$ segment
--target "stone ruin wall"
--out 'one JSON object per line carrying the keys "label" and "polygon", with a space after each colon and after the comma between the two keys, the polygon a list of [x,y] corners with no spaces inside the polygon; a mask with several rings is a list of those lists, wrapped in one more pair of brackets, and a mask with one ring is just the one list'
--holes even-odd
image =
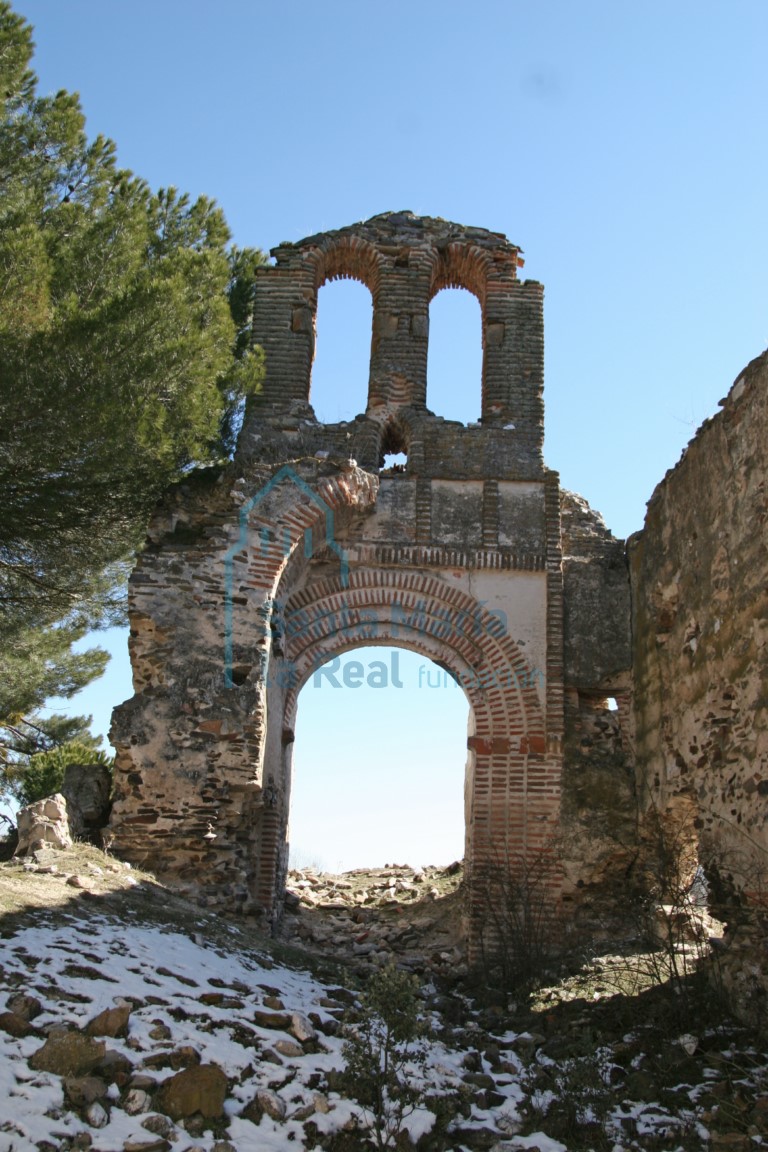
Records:
{"label": "stone ruin wall", "polygon": [[561,492],[561,525],[563,556],[565,697],[564,784],[561,813],[562,860],[583,936],[608,936],[625,925],[627,910],[626,880],[632,873],[637,855],[637,830],[634,751],[631,738],[632,724],[630,590],[624,541],[614,537],[584,499],[570,492]]}
{"label": "stone ruin wall", "polygon": [[[498,234],[396,213],[274,250],[275,265],[259,270],[254,337],[266,349],[267,377],[262,394],[251,402],[233,464],[187,477],[159,506],[129,588],[135,696],[115,711],[112,736],[117,752],[111,835],[120,854],[148,866],[210,907],[279,920],[286,866],[293,738],[300,685],[324,659],[369,643],[398,643],[436,661],[463,682],[471,705],[465,800],[469,951],[483,938],[484,908],[471,900],[472,877],[502,857],[510,863],[548,852],[551,896],[593,935],[621,920],[628,882],[653,863],[655,828],[678,829],[706,869],[713,905],[729,923],[729,945],[721,954],[726,983],[745,1013],[761,1012],[768,986],[765,938],[768,766],[766,727],[766,358],[751,364],[651,498],[645,529],[625,546],[543,463],[543,342],[541,285],[516,278],[520,251]],[[326,426],[315,420],[310,391],[318,290],[340,275],[356,277],[372,291],[373,324],[366,408],[352,421]],[[465,287],[480,300],[484,351],[478,422],[466,427],[430,412],[426,388],[429,300],[447,285]],[[407,453],[402,474],[382,470],[384,453]]]}
{"label": "stone ruin wall", "polygon": [[766,475],[768,353],[745,368],[722,403],[722,411],[704,423],[677,466],[659,484],[650,500],[644,530],[630,540],[633,622],[635,719],[639,793],[649,849],[655,848],[659,821],[670,838],[683,836],[694,846],[708,877],[712,908],[729,926],[719,960],[725,984],[733,1002],[751,1022],[766,1021],[768,896],[768,479]]}
{"label": "stone ruin wall", "polygon": [[[629,708],[629,587],[623,547],[582,500],[560,490],[557,476],[543,465],[543,340],[541,284],[518,280],[519,250],[499,234],[394,212],[358,225],[274,249],[275,265],[258,270],[254,338],[266,352],[265,388],[249,405],[235,460],[227,468],[194,474],[170,492],[156,513],[129,588],[135,696],[115,711],[112,738],[117,753],[111,831],[115,849],[221,911],[260,913],[279,921],[286,868],[292,749],[299,689],[314,669],[331,656],[370,643],[400,644],[433,659],[462,681],[471,706],[465,797],[469,953],[482,937],[486,909],[472,880],[485,870],[545,854],[550,897],[575,917],[600,914],[609,890],[620,892],[634,835],[631,757],[626,737]],[[345,275],[358,279],[372,291],[373,325],[366,407],[353,422],[320,425],[310,404],[317,293],[326,281]],[[479,420],[467,427],[429,412],[426,388],[429,300],[448,285],[474,292],[482,312],[483,370],[477,389]],[[406,452],[404,473],[382,471],[384,453]],[[620,701],[618,714],[606,709],[608,695]]]}

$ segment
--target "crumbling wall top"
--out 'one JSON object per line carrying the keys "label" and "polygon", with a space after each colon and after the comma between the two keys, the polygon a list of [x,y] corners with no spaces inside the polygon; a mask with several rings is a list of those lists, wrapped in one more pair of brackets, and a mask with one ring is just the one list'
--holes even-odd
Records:
{"label": "crumbling wall top", "polygon": [[[385,213],[338,230],[315,234],[295,243],[283,243],[271,251],[276,263],[258,268],[255,294],[253,340],[265,350],[266,375],[261,393],[250,401],[240,445],[240,456],[263,454],[265,430],[303,404],[305,421],[314,418],[311,380],[316,338],[318,294],[327,281],[348,278],[360,281],[370,290],[372,301],[371,351],[365,408],[358,414],[372,425],[364,434],[365,444],[348,445],[367,466],[377,467],[383,451],[404,451],[423,475],[425,453],[433,458],[425,467],[438,467],[444,455],[455,456],[455,446],[430,444],[427,430],[408,435],[416,413],[423,423],[430,413],[427,394],[427,368],[431,300],[444,288],[459,288],[471,292],[480,303],[483,363],[478,392],[479,425],[507,432],[510,466],[500,470],[490,461],[483,465],[483,474],[515,475],[524,479],[541,473],[543,428],[543,288],[538,282],[517,279],[522,250],[500,233],[404,211]],[[314,444],[313,451],[339,451],[330,429],[330,442]],[[288,444],[281,446],[276,458],[287,455]],[[351,439],[346,427],[338,432],[345,441]],[[291,434],[308,426],[279,429]],[[477,446],[467,447],[469,456],[477,457]]]}
{"label": "crumbling wall top", "polygon": [[301,258],[307,248],[327,248],[357,236],[377,247],[414,247],[443,249],[452,244],[461,243],[481,248],[509,258],[511,269],[523,266],[522,249],[510,242],[504,234],[473,226],[465,226],[437,217],[420,217],[408,210],[379,214],[369,219],[336,230],[314,234],[296,242],[283,242],[270,251],[279,266],[289,266]]}

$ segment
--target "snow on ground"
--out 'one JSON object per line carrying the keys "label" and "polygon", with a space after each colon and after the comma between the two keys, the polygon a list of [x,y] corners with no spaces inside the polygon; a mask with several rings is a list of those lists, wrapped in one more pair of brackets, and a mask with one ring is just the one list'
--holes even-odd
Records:
{"label": "snow on ground", "polygon": [[[27,1152],[48,1139],[54,1147],[87,1131],[100,1152],[116,1152],[152,1139],[142,1124],[148,1112],[130,1115],[123,1109],[120,1089],[113,1083],[103,1104],[107,1117],[103,1126],[95,1129],[67,1105],[60,1076],[31,1070],[27,1061],[41,1047],[46,1029],[61,1025],[82,1031],[100,1012],[126,1002],[133,1003],[127,1039],[108,1038],[108,1049],[123,1054],[140,1074],[148,1071],[157,1083],[175,1074],[173,1067],[141,1067],[144,1058],[190,1046],[200,1053],[203,1064],[217,1064],[227,1075],[229,1086],[225,1107],[229,1126],[223,1134],[239,1152],[269,1152],[302,1147],[303,1124],[309,1113],[318,1133],[327,1134],[353,1122],[360,1106],[333,1091],[317,1092],[329,1073],[343,1069],[342,1036],[326,1034],[337,1028],[340,1012],[328,1009],[333,992],[307,973],[276,965],[270,959],[236,948],[219,950],[158,927],[117,925],[106,918],[94,917],[54,927],[26,927],[4,941],[0,984],[10,995],[20,990],[38,997],[44,1011],[33,1020],[37,1034],[20,1038],[4,1037],[0,1058],[0,1095],[6,1102],[0,1121],[0,1152]],[[317,1042],[305,1053],[273,1057],[277,1041],[290,1042],[293,1036],[254,1023],[254,1011],[283,1010],[314,1019],[318,1029]],[[462,1053],[435,1041],[430,1046],[426,1077],[432,1091],[452,1091],[462,1083]],[[275,1093],[285,1118],[263,1115],[258,1125],[239,1115],[261,1088]],[[498,1088],[507,1099],[497,1113],[500,1133],[513,1131],[521,1090],[511,1077]],[[405,1122],[414,1140],[431,1129],[435,1116],[422,1107]],[[177,1147],[213,1150],[217,1137],[210,1129]],[[495,1120],[488,1111],[475,1108],[465,1127],[485,1127]],[[224,1004],[215,1004],[216,992],[225,993]]]}
{"label": "snow on ground", "polygon": [[[313,1092],[305,1086],[311,1075],[343,1066],[340,1037],[322,1036],[322,1051],[285,1060],[281,1066],[254,1060],[254,1048],[236,1039],[237,1025],[242,1023],[262,1047],[269,1048],[282,1033],[253,1025],[253,1007],[263,1008],[264,984],[275,990],[289,1011],[332,1019],[319,1002],[328,992],[307,974],[271,965],[249,955],[203,947],[184,936],[152,927],[119,927],[104,919],[55,929],[26,928],[6,942],[2,961],[3,983],[7,989],[22,988],[40,998],[44,1012],[33,1021],[38,1030],[57,1023],[82,1028],[100,1012],[127,998],[142,1004],[131,1013],[129,1039],[110,1039],[107,1045],[139,1065],[142,1053],[158,1051],[157,1028],[169,1028],[168,1050],[189,1044],[237,1082],[226,1102],[227,1113],[233,1114],[254,1097],[256,1091],[282,1078],[289,1082],[276,1092],[285,1102],[287,1114],[313,1102]],[[42,1045],[39,1035],[17,1039],[6,1037],[0,1067],[0,1096],[6,1099],[5,1115],[0,1123],[0,1152],[23,1152],[41,1141],[92,1129],[65,1110],[61,1079],[52,1073],[32,1072],[25,1061]],[[105,1152],[121,1152],[127,1140],[148,1141],[149,1133],[140,1125],[147,1115],[132,1116],[113,1105],[106,1125],[98,1131],[98,1147]],[[262,1122],[258,1129],[249,1121],[233,1121],[238,1149],[287,1148],[291,1124],[272,1125]],[[347,1122],[353,1106],[329,1096],[328,1128]],[[232,997],[227,1007],[200,1003],[200,994],[220,986]],[[212,1134],[194,1138],[197,1146],[208,1150],[214,1143]],[[151,1070],[157,1082],[173,1074],[171,1067]]]}
{"label": "snow on ground", "polygon": [[[0,970],[0,1152],[161,1152],[295,1152],[344,1129],[357,1130],[360,1151],[368,1146],[358,1103],[343,1096],[337,1077],[344,1065],[340,1022],[353,994],[250,949],[236,930],[211,933],[205,920],[190,937],[162,926],[119,921],[94,910],[88,916],[38,914],[29,926],[3,930]],[[493,1152],[572,1152],[590,1126],[612,1142],[613,1152],[650,1148],[700,1149],[730,1139],[729,1149],[755,1148],[768,1141],[768,1106],[762,1108],[768,1077],[764,1054],[756,1049],[730,1049],[714,1030],[667,1041],[667,1053],[648,1054],[636,1029],[603,1046],[583,1047],[586,1006],[561,1019],[562,1031],[546,1034],[551,1013],[533,1030],[512,1031],[509,1018],[481,1027],[467,1002],[467,1019],[454,1028],[435,1013],[424,1081],[431,1095],[452,1096],[456,1109],[446,1146],[455,1152],[491,1147]],[[80,1037],[97,1015],[120,1004],[132,1006],[126,1036],[105,1038],[106,1048],[122,1065],[122,1077],[97,1070],[103,1095],[90,1107],[74,1107],[62,1076],[30,1067],[30,1059],[57,1028]],[[227,1079],[223,1117],[205,1121],[199,1116],[173,1122],[159,1107],[158,1087],[196,1063],[220,1067]],[[2,1020],[19,992],[36,998],[42,1009],[32,1020],[34,1033],[13,1037]],[[409,1116],[405,1125],[414,1141],[431,1130],[437,1119],[427,1105]],[[665,1054],[674,1079],[654,1082],[663,1094],[638,1095],[643,1076],[652,1082]],[[577,1115],[575,1145],[562,1123],[565,1112]]]}

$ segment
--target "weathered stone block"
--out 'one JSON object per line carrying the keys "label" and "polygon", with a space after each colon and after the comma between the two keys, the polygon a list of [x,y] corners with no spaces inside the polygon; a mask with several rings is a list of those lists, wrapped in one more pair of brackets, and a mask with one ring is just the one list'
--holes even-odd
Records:
{"label": "weathered stone block", "polygon": [[66,799],[59,792],[53,796],[36,802],[20,810],[17,817],[18,843],[15,855],[21,856],[43,845],[59,849],[72,847],[72,840],[69,829]]}
{"label": "weathered stone block", "polygon": [[155,1107],[175,1120],[180,1120],[200,1113],[203,1117],[213,1119],[223,1115],[227,1088],[227,1078],[222,1069],[214,1064],[202,1064],[182,1070],[163,1082],[155,1097]]}

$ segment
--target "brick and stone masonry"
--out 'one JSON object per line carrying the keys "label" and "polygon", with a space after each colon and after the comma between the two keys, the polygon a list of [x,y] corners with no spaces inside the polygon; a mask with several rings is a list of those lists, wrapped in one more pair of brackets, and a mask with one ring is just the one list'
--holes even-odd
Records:
{"label": "brick and stone masonry", "polygon": [[[279,922],[287,863],[291,760],[299,690],[320,663],[361,644],[396,644],[429,657],[461,682],[471,705],[465,792],[469,954],[482,936],[485,913],[477,879],[485,870],[546,857],[548,897],[574,919],[601,916],[636,854],[632,757],[630,746],[630,602],[625,550],[582,499],[564,491],[543,461],[543,289],[536,281],[519,280],[520,250],[499,234],[400,211],[274,249],[274,263],[258,270],[253,339],[266,350],[266,377],[261,394],[250,401],[234,462],[193,474],[169,492],[157,510],[130,585],[131,649],[135,695],[114,712],[112,735],[117,754],[111,832],[116,850],[222,912],[260,912]],[[351,276],[369,288],[374,306],[366,409],[350,422],[320,424],[312,408],[311,378],[318,293],[328,280]],[[474,293],[482,311],[483,379],[466,383],[477,393],[478,422],[465,426],[430,412],[426,378],[430,300],[451,285]],[[407,455],[403,472],[383,468],[385,453]]]}

